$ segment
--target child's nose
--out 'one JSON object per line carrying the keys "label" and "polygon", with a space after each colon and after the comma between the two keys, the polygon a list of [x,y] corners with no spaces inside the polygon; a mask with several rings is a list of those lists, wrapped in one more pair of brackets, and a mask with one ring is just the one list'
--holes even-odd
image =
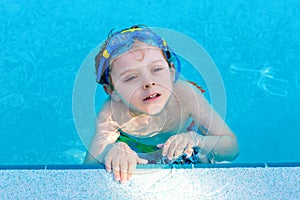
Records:
{"label": "child's nose", "polygon": [[151,83],[147,83],[143,85],[143,89],[148,89],[155,85],[155,83],[153,82],[149,82]]}

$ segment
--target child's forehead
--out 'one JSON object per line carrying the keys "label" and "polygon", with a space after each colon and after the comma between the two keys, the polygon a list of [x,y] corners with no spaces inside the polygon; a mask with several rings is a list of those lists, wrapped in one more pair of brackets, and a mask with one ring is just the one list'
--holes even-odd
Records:
{"label": "child's forehead", "polygon": [[148,45],[144,45],[142,46],[136,46],[120,56],[116,58],[112,59],[111,65],[116,66],[131,66],[144,65],[149,63],[156,62],[159,60],[163,62],[165,59],[164,57],[161,49]]}
{"label": "child's forehead", "polygon": [[145,54],[151,54],[151,50],[154,50],[163,51],[157,47],[141,42],[137,40],[132,44],[131,48],[126,51],[120,55],[116,56],[116,57],[111,59],[110,61],[110,65],[111,64],[117,60],[122,57],[130,57],[133,59],[138,60],[142,60],[145,56]]}
{"label": "child's forehead", "polygon": [[128,59],[136,61],[150,60],[155,59],[162,57],[162,50],[156,47],[150,46],[146,46],[148,47],[133,48],[129,51],[124,54],[123,57],[124,59]]}

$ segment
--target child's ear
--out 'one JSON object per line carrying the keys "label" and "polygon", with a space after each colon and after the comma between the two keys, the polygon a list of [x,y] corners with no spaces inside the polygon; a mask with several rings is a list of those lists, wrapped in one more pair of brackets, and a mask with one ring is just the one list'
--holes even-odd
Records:
{"label": "child's ear", "polygon": [[112,91],[111,87],[107,84],[103,84],[103,87],[106,93],[111,96],[113,91]]}
{"label": "child's ear", "polygon": [[113,91],[111,86],[107,84],[103,84],[104,89],[107,94],[110,95],[113,100],[117,102],[121,100],[119,96]]}
{"label": "child's ear", "polygon": [[176,71],[174,65],[174,63],[170,63],[170,72],[172,81],[175,82]]}

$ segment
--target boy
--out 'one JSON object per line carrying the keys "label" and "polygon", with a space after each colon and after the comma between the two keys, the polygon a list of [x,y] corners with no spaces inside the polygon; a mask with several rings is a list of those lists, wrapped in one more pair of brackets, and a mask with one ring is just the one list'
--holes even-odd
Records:
{"label": "boy", "polygon": [[[238,153],[238,144],[235,136],[218,114],[212,108],[198,89],[188,82],[177,79],[180,63],[175,53],[170,49],[165,41],[147,28],[139,26],[134,26],[111,35],[104,44],[96,58],[97,82],[103,85],[105,91],[110,97],[105,103],[99,113],[97,123],[97,129],[89,148],[85,163],[104,163],[107,171],[113,170],[114,179],[122,183],[127,181],[131,176],[137,164],[158,163],[168,163],[183,154],[191,155],[196,147],[200,150],[199,163],[208,163],[234,160]],[[196,131],[191,131],[191,121],[193,126]]]}

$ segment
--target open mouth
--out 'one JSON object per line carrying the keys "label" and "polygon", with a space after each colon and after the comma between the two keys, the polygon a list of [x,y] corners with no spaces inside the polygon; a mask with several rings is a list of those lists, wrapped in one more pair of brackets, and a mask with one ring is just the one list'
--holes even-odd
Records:
{"label": "open mouth", "polygon": [[161,94],[157,93],[155,93],[150,95],[144,99],[142,100],[144,101],[153,100],[161,96]]}

